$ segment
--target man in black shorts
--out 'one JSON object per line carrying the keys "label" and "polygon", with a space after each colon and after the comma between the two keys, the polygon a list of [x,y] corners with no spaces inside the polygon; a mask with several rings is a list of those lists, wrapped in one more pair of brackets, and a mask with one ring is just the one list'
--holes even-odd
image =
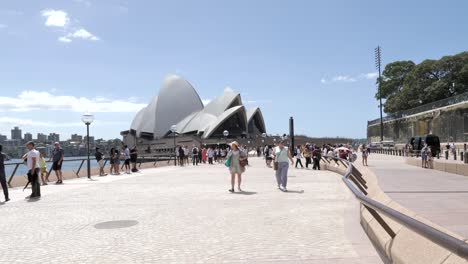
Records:
{"label": "man in black shorts", "polygon": [[64,156],[64,152],[62,148],[60,148],[60,146],[59,142],[55,142],[54,146],[55,146],[54,150],[52,151],[51,156],[49,161],[52,160],[53,162],[52,168],[55,172],[57,179],[56,185],[57,184],[63,184],[62,165]]}

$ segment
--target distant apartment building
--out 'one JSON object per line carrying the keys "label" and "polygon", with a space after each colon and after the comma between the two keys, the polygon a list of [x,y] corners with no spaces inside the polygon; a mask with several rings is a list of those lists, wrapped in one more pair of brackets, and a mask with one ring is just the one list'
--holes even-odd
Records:
{"label": "distant apartment building", "polygon": [[32,134],[28,132],[29,133],[25,133],[24,136],[24,141],[28,142],[33,140],[33,138]]}
{"label": "distant apartment building", "polygon": [[71,141],[74,142],[82,142],[83,140],[83,136],[76,134],[72,134],[71,137]]}
{"label": "distant apartment building", "polygon": [[[94,144],[95,141],[95,137],[94,136],[90,136],[89,139],[90,144]],[[88,141],[87,140],[87,136],[84,136],[84,141],[83,142],[87,143]]]}
{"label": "distant apartment building", "polygon": [[14,140],[22,140],[22,130],[18,127],[14,127],[11,131],[11,139]]}
{"label": "distant apartment building", "polygon": [[47,141],[52,143],[56,142],[60,142],[60,135],[55,133],[50,133],[48,136]]}
{"label": "distant apartment building", "polygon": [[43,143],[47,142],[47,135],[46,135],[42,133],[38,133],[37,136],[37,141]]}
{"label": "distant apartment building", "polygon": [[0,142],[3,142],[7,140],[8,139],[6,135],[1,135],[0,133]]}

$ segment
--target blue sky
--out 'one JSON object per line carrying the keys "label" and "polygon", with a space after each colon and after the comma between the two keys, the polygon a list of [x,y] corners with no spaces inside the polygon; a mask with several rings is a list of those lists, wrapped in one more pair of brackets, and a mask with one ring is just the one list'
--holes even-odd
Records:
{"label": "blue sky", "polygon": [[179,74],[193,84],[202,99],[209,100],[221,94],[226,86],[240,92],[249,107],[259,105],[262,109],[269,133],[287,133],[289,116],[295,116],[296,132],[313,136],[335,136],[366,137],[366,121],[378,117],[377,102],[374,98],[375,84],[374,48],[381,44],[383,51],[383,63],[408,59],[417,62],[427,58],[436,58],[465,51],[468,44],[468,1],[290,1],[260,0],[217,1],[70,0],[27,1],[23,0],[0,0],[0,134],[10,135],[11,126],[18,125],[26,132],[59,132],[66,138],[73,133],[85,134],[85,129],[80,120],[80,115],[88,109],[96,115],[96,121],[91,130],[95,136],[106,138],[120,137],[119,132],[128,128],[135,113],[156,94],[166,74]]}

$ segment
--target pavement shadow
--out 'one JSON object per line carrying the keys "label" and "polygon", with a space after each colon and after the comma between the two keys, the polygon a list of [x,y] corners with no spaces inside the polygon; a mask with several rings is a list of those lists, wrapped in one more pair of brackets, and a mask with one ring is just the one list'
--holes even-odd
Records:
{"label": "pavement shadow", "polygon": [[240,192],[235,192],[232,194],[245,195],[255,195],[258,193],[256,192],[242,191]]}
{"label": "pavement shadow", "polygon": [[306,191],[303,190],[299,190],[301,191],[297,190],[289,190],[289,188],[285,193],[301,194],[302,194]]}
{"label": "pavement shadow", "polygon": [[33,203],[37,202],[41,200],[40,198],[27,198],[27,202],[32,203]]}

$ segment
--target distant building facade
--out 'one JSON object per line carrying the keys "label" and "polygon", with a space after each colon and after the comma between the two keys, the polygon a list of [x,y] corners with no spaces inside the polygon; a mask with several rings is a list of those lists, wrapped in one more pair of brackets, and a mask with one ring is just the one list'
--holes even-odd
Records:
{"label": "distant building facade", "polygon": [[14,140],[22,140],[22,130],[18,127],[14,127],[11,131],[11,139]]}
{"label": "distant building facade", "polygon": [[24,136],[24,141],[28,142],[33,140],[33,136],[32,134],[28,132],[29,133],[25,133]]}
{"label": "distant building facade", "polygon": [[60,135],[55,133],[50,133],[48,136],[47,140],[49,140],[47,141],[53,143],[56,142],[60,142]]}

